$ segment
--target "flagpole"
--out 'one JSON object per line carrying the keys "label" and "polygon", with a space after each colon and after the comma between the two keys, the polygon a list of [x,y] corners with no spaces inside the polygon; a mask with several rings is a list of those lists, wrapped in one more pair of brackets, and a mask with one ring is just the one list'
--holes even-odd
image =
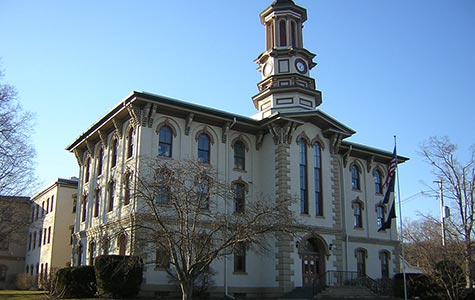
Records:
{"label": "flagpole", "polygon": [[[396,167],[397,189],[397,196],[399,204],[398,203],[399,209],[400,228],[401,244],[401,255],[403,260],[402,267],[403,276],[404,292],[404,299],[407,300],[407,291],[406,270],[405,249],[403,238],[402,211],[402,209],[400,192],[399,175],[398,166],[397,151],[396,154],[396,158],[395,156],[396,162]],[[394,135],[394,141],[395,149],[397,149],[397,142],[396,135]]]}

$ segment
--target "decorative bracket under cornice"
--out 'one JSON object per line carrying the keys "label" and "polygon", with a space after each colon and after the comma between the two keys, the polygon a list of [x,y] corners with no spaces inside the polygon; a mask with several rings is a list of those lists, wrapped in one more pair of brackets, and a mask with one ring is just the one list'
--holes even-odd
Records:
{"label": "decorative bracket under cornice", "polygon": [[189,136],[192,120],[193,122],[194,115],[195,114],[191,113],[186,117],[185,134],[185,135]]}
{"label": "decorative bracket under cornice", "polygon": [[107,147],[107,137],[105,133],[102,130],[98,130],[98,135],[103,146],[103,147]]}
{"label": "decorative bracket under cornice", "polygon": [[344,167],[346,168],[348,163],[349,157],[351,153],[352,149],[352,147],[350,144],[348,151],[343,155],[343,159]]}
{"label": "decorative bracket under cornice", "polygon": [[90,156],[93,157],[94,157],[94,146],[90,141],[86,140],[85,142]]}
{"label": "decorative bracket under cornice", "polygon": [[112,119],[112,120],[116,133],[118,139],[121,139],[122,135],[121,136],[122,127],[123,123],[119,120],[115,118]]}
{"label": "decorative bracket under cornice", "polygon": [[80,150],[77,148],[76,147],[73,151],[74,154],[77,160],[79,166],[82,167],[83,165],[83,160],[82,160],[84,152]]}
{"label": "decorative bracket under cornice", "polygon": [[273,138],[275,145],[282,144],[290,144],[292,139],[292,136],[296,128],[296,123],[291,121],[288,121],[281,125],[275,123],[269,124],[269,130],[273,137]]}
{"label": "decorative bracket under cornice", "polygon": [[262,146],[264,135],[263,131],[259,131],[256,136],[256,150],[260,150],[261,145]]}
{"label": "decorative bracket under cornice", "polygon": [[372,165],[374,161],[375,157],[373,156],[371,156],[367,158],[367,171],[369,174],[372,168]]}
{"label": "decorative bracket under cornice", "polygon": [[130,121],[133,127],[141,125],[140,124],[140,119],[139,117],[140,113],[140,109],[138,106],[134,105],[129,105],[126,107],[130,117],[131,117]]}
{"label": "decorative bracket under cornice", "polygon": [[335,133],[331,136],[330,141],[330,149],[332,154],[337,154],[339,150],[341,143],[342,139],[341,134]]}
{"label": "decorative bracket under cornice", "polygon": [[227,136],[232,124],[231,122],[227,121],[222,128],[222,143],[226,143],[227,139]]}

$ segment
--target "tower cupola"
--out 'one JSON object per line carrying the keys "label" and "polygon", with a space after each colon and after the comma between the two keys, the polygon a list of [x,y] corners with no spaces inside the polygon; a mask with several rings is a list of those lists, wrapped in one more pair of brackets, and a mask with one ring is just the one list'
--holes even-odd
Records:
{"label": "tower cupola", "polygon": [[317,65],[313,61],[315,55],[304,48],[303,37],[303,24],[307,19],[307,11],[290,0],[276,0],[260,14],[261,23],[265,26],[266,49],[255,61],[258,65],[258,70],[262,75],[262,79],[258,84],[259,93],[252,98],[255,106],[263,118],[275,112],[311,110],[321,104],[321,92],[317,90],[315,80],[310,77],[310,70]]}

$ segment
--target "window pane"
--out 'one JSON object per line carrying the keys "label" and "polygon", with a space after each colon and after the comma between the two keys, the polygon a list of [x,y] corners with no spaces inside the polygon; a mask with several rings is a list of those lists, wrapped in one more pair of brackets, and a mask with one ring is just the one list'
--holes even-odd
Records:
{"label": "window pane", "polygon": [[205,134],[201,134],[199,137],[198,142],[198,161],[204,163],[209,163],[210,161],[210,141],[209,137]]}
{"label": "window pane", "polygon": [[172,155],[172,132],[171,128],[167,126],[162,126],[159,132],[159,156],[171,157]]}
{"label": "window pane", "polygon": [[243,143],[239,141],[234,144],[234,168],[241,170],[244,170],[245,168],[245,148]]}

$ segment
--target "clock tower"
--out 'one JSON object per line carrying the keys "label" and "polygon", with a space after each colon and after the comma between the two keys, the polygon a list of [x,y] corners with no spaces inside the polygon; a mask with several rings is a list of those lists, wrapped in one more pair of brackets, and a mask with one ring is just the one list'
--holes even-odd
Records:
{"label": "clock tower", "polygon": [[265,118],[275,112],[291,112],[312,110],[322,103],[321,91],[316,90],[315,80],[310,77],[310,70],[317,65],[313,60],[316,55],[305,49],[303,45],[303,24],[307,19],[307,10],[297,5],[291,0],[276,0],[260,14],[261,23],[265,26],[266,38],[266,49],[255,61],[258,65],[258,70],[262,75],[262,79],[258,84],[258,94],[252,97],[255,107],[259,110],[261,118]]}

